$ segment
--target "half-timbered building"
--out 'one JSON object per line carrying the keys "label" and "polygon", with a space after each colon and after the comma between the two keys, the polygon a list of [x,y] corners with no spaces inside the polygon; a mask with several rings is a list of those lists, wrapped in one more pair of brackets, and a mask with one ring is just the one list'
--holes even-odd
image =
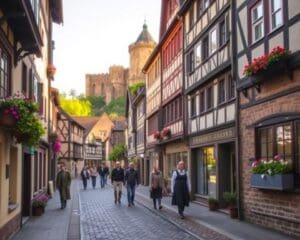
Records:
{"label": "half-timbered building", "polygon": [[59,110],[57,118],[57,133],[61,142],[61,149],[59,153],[57,158],[58,162],[64,162],[67,168],[70,172],[73,177],[75,176],[75,172],[76,168],[82,168],[84,163],[84,130],[85,128],[61,108],[59,106]]}
{"label": "half-timbered building", "polygon": [[[239,119],[240,145],[239,149],[240,163],[240,179],[241,183],[240,202],[243,208],[243,214],[246,220],[296,236],[300,237],[299,223],[300,201],[299,191],[300,187],[300,64],[300,44],[300,1],[296,0],[250,0],[236,2],[234,18],[234,34],[238,37],[233,44],[233,53],[236,57],[235,72],[237,76],[239,104]],[[289,185],[285,192],[281,186],[260,185],[254,181],[251,166],[255,160],[271,161],[276,156],[275,160],[282,160],[293,166],[292,177],[284,183]],[[267,179],[262,174],[259,179]]]}
{"label": "half-timbered building", "polygon": [[161,8],[160,35],[160,42],[159,40],[161,59],[161,109],[162,113],[158,121],[161,122],[160,136],[159,141],[163,155],[163,173],[166,178],[170,178],[173,171],[176,167],[178,161],[182,160],[188,163],[188,149],[187,145],[183,140],[184,133],[183,100],[183,28],[183,19],[179,17],[178,13],[184,1],[168,0],[163,0]]}
{"label": "half-timbered building", "polygon": [[209,196],[219,199],[222,207],[222,196],[224,191],[236,191],[236,166],[235,162],[236,140],[236,135],[235,124],[236,116],[235,112],[236,106],[235,81],[232,76],[231,67],[231,1],[227,0],[195,0],[187,2],[182,12],[184,19],[184,59],[185,63],[184,74],[185,82],[184,86],[187,103],[187,121],[186,128],[190,149],[192,176],[192,188],[194,196],[197,200],[206,201]]}
{"label": "half-timbered building", "polygon": [[[151,170],[153,166],[157,166],[161,169],[163,168],[162,153],[159,148],[159,144],[161,124],[159,126],[159,121],[161,113],[161,71],[160,44],[158,44],[144,66],[143,70],[146,74],[146,129],[145,133],[146,145],[145,161],[144,165],[140,170],[144,172],[144,176],[148,176],[144,179],[144,183],[146,186],[149,182],[149,178]],[[157,135],[159,132],[159,137]]]}
{"label": "half-timbered building", "polygon": [[[49,91],[50,79],[47,73],[47,68],[48,64],[52,64],[52,23],[62,23],[62,0],[48,1],[42,1],[34,0],[28,1],[12,0],[1,0],[0,5],[0,100],[4,102],[6,97],[16,94],[22,94],[36,101],[39,105],[39,110],[38,114],[44,127],[48,128],[49,112],[48,104],[49,102]],[[48,158],[49,147],[47,133],[40,139],[39,144],[35,148],[20,144],[14,139],[8,131],[4,131],[1,127],[0,132],[0,197],[0,239],[9,239],[28,218],[31,214],[31,203],[34,196],[47,189],[49,177],[48,172]]]}

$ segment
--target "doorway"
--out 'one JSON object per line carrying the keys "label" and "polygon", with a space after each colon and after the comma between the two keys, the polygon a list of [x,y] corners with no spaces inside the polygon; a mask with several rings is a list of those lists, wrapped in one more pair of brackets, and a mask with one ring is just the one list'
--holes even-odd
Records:
{"label": "doorway", "polygon": [[[235,153],[235,145],[234,141],[229,143],[225,143],[218,146],[219,164],[219,177],[220,181],[219,190],[219,199],[223,199],[223,193],[226,192],[236,192],[236,176]],[[220,203],[221,207],[226,205],[221,201]]]}
{"label": "doorway", "polygon": [[26,153],[25,152],[23,156],[23,160],[22,185],[22,217],[25,218],[30,216],[31,204],[31,154]]}

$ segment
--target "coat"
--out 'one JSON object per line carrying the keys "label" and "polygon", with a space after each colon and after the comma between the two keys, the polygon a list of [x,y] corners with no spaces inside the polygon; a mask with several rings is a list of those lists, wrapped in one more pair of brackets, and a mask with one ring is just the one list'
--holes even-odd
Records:
{"label": "coat", "polygon": [[[56,182],[56,186],[60,193],[63,200],[67,200],[71,198],[70,195],[71,176],[68,171],[66,171],[61,171],[57,173]],[[64,172],[64,178],[63,176],[63,172]]]}

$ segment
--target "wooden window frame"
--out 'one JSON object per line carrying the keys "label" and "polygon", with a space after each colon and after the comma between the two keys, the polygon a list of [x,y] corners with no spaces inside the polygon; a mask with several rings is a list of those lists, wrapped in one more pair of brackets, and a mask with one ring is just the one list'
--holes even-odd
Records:
{"label": "wooden window frame", "polygon": [[[0,43],[0,73],[2,76],[2,71],[5,73],[3,74],[5,79],[3,80],[4,84],[4,86],[0,85],[0,99],[3,98],[5,98],[11,95],[12,82],[11,78],[12,64],[12,56],[9,51],[7,51],[5,47]],[[2,69],[2,60],[3,62],[5,57],[6,59],[4,66],[4,69]],[[1,91],[3,91],[2,95],[1,92]]]}
{"label": "wooden window frame", "polygon": [[210,56],[209,49],[209,36],[207,35],[203,38],[202,43],[202,62],[206,61],[209,57]]}
{"label": "wooden window frame", "polygon": [[[217,25],[213,27],[209,32],[209,53],[208,57],[212,55],[216,52],[217,52],[219,48],[218,45],[218,29]],[[215,38],[216,42],[215,43],[215,48],[213,51],[212,45],[213,47],[212,38],[212,34],[214,31],[216,35]]]}
{"label": "wooden window frame", "polygon": [[192,95],[194,96],[191,96],[190,103],[190,117],[192,118],[196,116],[197,115],[196,102],[196,95]]}
{"label": "wooden window frame", "polygon": [[[220,105],[225,103],[227,98],[227,96],[226,89],[227,89],[226,85],[226,81],[225,76],[221,78],[218,81],[218,104]],[[221,81],[223,83],[223,87],[221,90],[222,84],[221,86]]]}
{"label": "wooden window frame", "polygon": [[[272,2],[275,0],[269,0],[269,9],[268,7],[269,11],[269,20],[270,32],[274,31],[279,28],[284,24],[283,21],[284,21],[283,16],[283,1],[281,0],[279,0],[281,5],[279,9],[274,12],[272,12]],[[279,13],[277,12],[281,12],[281,24],[274,27],[273,24],[273,15]]]}
{"label": "wooden window frame", "polygon": [[[265,5],[264,0],[260,0],[258,1],[257,1],[250,7],[249,12],[250,17],[249,20],[249,26],[251,30],[249,36],[251,36],[250,39],[252,44],[257,42],[262,39],[263,39],[266,33],[265,18],[265,10],[266,6]],[[259,5],[262,5],[262,16],[254,21],[253,20],[253,11],[255,8],[256,10]],[[255,38],[255,26],[257,26],[261,21],[262,29],[262,35],[260,38],[256,39]]]}
{"label": "wooden window frame", "polygon": [[[200,91],[199,96],[199,106],[200,114],[204,113],[206,110],[206,100],[205,93],[205,89],[204,89]],[[203,100],[202,98],[203,95]]]}
{"label": "wooden window frame", "polygon": [[[206,110],[209,111],[213,109],[214,107],[214,100],[213,85],[209,85],[208,87],[207,85],[206,92]],[[211,96],[209,99],[209,89],[211,89]],[[209,107],[209,103],[211,102],[211,104]],[[212,101],[209,101],[210,100]]]}

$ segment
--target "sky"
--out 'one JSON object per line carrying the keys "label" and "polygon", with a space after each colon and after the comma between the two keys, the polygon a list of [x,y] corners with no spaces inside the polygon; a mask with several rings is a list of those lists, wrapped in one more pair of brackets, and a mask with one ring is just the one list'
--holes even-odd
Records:
{"label": "sky", "polygon": [[56,68],[57,69],[53,86],[59,89],[61,93],[64,92],[68,93],[71,89],[75,89],[77,94],[85,93],[85,74],[89,73],[92,74],[108,72],[109,66],[114,65],[122,65],[127,68],[129,64],[129,59],[128,46],[136,40],[141,31],[145,19],[148,26],[148,30],[156,42],[158,41],[161,0],[63,0],[64,22],[61,26],[54,23],[53,36],[55,43],[54,57],[53,61]]}

